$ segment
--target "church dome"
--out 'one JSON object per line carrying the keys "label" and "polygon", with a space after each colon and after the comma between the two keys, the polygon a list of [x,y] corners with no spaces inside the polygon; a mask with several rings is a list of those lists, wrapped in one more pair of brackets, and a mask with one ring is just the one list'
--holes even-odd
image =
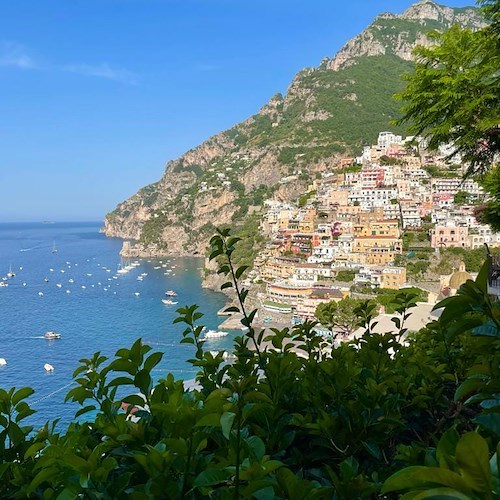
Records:
{"label": "church dome", "polygon": [[461,262],[458,270],[451,275],[449,283],[449,287],[456,290],[469,279],[472,279],[471,275],[465,270],[465,263]]}

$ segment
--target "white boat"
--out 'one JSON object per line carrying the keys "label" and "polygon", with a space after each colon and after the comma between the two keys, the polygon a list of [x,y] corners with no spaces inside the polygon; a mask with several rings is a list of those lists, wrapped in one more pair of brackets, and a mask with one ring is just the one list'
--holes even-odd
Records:
{"label": "white boat", "polygon": [[140,296],[140,292],[135,292],[134,295],[136,296]]}
{"label": "white boat", "polygon": [[55,241],[53,242],[52,251],[51,249],[52,253],[57,253],[58,250],[56,246]]}
{"label": "white boat", "polygon": [[170,305],[174,305],[179,303],[176,301],[174,301],[170,299],[162,299],[162,302],[165,304]]}
{"label": "white boat", "polygon": [[15,277],[15,273],[12,271],[12,267],[10,266],[9,268],[9,272],[7,273],[7,277],[10,278]]}
{"label": "white boat", "polygon": [[169,290],[165,292],[165,296],[166,295],[170,297],[176,297],[178,295],[175,291],[171,290]]}
{"label": "white boat", "polygon": [[0,358],[0,366],[5,366],[7,363],[5,359],[6,358]]}
{"label": "white boat", "polygon": [[4,281],[0,281],[0,287],[4,287],[8,286]]}
{"label": "white boat", "polygon": [[44,369],[48,372],[52,372],[54,371],[54,367],[48,363],[45,363],[44,365]]}
{"label": "white boat", "polygon": [[50,340],[56,339],[60,339],[61,338],[61,334],[57,332],[53,331],[48,331],[44,334],[44,338]]}
{"label": "white boat", "polygon": [[39,291],[41,292],[38,292],[38,296],[43,297],[44,293],[43,295],[43,292]]}
{"label": "white boat", "polygon": [[213,330],[209,330],[205,333],[204,337],[205,339],[209,339],[220,338],[224,337],[228,335],[228,332]]}

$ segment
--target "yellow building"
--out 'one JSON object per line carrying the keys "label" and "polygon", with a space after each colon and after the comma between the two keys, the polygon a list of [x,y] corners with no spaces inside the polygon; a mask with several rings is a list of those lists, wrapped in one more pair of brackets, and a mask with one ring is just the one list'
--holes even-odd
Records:
{"label": "yellow building", "polygon": [[353,244],[353,253],[363,254],[365,257],[365,263],[371,265],[386,265],[394,261],[395,255],[402,253],[402,240],[396,237],[388,235],[373,236],[355,236]]}
{"label": "yellow building", "polygon": [[380,285],[382,288],[397,289],[401,288],[406,282],[406,268],[402,267],[387,267],[382,270],[381,277],[381,281]]}
{"label": "yellow building", "polygon": [[295,272],[295,267],[300,261],[297,259],[286,258],[282,257],[276,258],[271,258],[263,265],[262,270],[262,278],[265,280],[275,280],[285,279],[291,277]]}

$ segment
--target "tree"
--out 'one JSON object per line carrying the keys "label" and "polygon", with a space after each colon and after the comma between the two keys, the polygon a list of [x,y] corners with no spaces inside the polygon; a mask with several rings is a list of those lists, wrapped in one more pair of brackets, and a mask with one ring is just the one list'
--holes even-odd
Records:
{"label": "tree", "polygon": [[358,326],[359,320],[355,310],[362,305],[365,301],[358,299],[354,299],[347,297],[338,302],[332,301],[318,305],[315,312],[315,316],[320,322],[324,326],[330,330],[334,334],[338,332],[345,336],[350,335]]}
{"label": "tree", "polygon": [[454,196],[454,203],[458,205],[463,205],[467,203],[469,196],[469,194],[465,191],[458,191]]}
{"label": "tree", "polygon": [[500,231],[500,167],[498,166],[490,170],[483,178],[481,183],[483,187],[490,195],[490,200],[485,204],[478,206],[474,212],[477,220],[481,223],[488,224],[495,231]]}
{"label": "tree", "polygon": [[396,97],[404,101],[403,116],[398,124],[409,123],[411,132],[429,138],[429,147],[436,150],[440,144],[453,143],[455,150],[450,156],[461,155],[462,159],[469,164],[467,175],[486,172],[493,165],[500,150],[500,82],[498,71],[500,64],[500,38],[498,37],[500,0],[484,0],[479,2],[482,6],[486,17],[492,22],[491,26],[475,32],[455,25],[443,33],[434,32],[430,34],[438,44],[432,47],[416,47],[415,52],[417,61],[414,73],[404,76],[408,83],[405,90]]}

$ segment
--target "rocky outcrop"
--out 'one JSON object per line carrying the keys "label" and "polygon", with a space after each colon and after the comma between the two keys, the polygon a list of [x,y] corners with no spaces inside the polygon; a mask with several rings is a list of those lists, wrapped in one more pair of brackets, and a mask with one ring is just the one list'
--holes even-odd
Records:
{"label": "rocky outcrop", "polygon": [[423,0],[412,5],[401,15],[386,13],[382,14],[362,33],[346,43],[332,59],[323,63],[330,69],[336,71],[354,64],[359,57],[383,55],[390,53],[405,60],[412,60],[412,51],[418,45],[430,46],[434,42],[425,34],[434,29],[444,30],[457,23],[475,30],[485,26],[485,20],[475,8],[454,9],[449,7],[439,5],[431,1]]}

